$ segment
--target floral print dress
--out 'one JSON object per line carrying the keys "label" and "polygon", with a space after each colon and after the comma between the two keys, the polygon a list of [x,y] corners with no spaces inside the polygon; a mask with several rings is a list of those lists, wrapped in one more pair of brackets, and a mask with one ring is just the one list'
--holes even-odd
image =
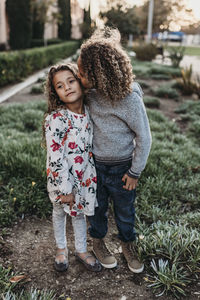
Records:
{"label": "floral print dress", "polygon": [[[77,114],[67,109],[55,111],[48,115],[45,120],[45,130],[47,150],[47,188],[50,200],[54,203],[60,203],[66,212],[72,216],[82,213],[89,215],[94,215],[94,210],[97,205],[96,194],[97,179],[92,152],[92,142],[93,130],[92,123],[89,117],[89,114],[85,106],[85,114]],[[75,203],[71,211],[68,204],[61,204],[60,196],[69,194],[73,193],[75,197]]]}

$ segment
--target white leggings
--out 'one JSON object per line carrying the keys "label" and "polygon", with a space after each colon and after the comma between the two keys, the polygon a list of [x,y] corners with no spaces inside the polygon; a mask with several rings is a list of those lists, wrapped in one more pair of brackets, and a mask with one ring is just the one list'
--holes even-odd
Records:
{"label": "white leggings", "polygon": [[[54,235],[56,242],[57,248],[62,249],[67,248],[66,229],[66,220],[67,216],[63,209],[63,207],[59,204],[54,204],[53,207],[53,212],[52,216],[53,222]],[[72,217],[72,224],[74,232],[75,244],[75,248],[76,252],[80,253],[87,252],[87,228],[85,216],[82,214],[75,217]]]}

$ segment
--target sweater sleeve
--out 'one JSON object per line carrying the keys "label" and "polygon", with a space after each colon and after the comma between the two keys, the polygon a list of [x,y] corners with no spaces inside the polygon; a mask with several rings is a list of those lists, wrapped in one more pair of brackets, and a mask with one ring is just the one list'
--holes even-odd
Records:
{"label": "sweater sleeve", "polygon": [[60,195],[66,195],[72,193],[72,186],[69,180],[69,170],[66,158],[65,157],[66,145],[65,141],[67,140],[68,127],[68,123],[67,119],[63,116],[61,112],[55,112],[47,116],[45,124],[46,143],[47,149],[47,188],[48,192],[54,192],[57,197],[56,197],[55,201],[59,203]]}
{"label": "sweater sleeve", "polygon": [[128,108],[134,113],[128,114],[127,119],[128,125],[133,132],[135,136],[134,140],[135,146],[132,159],[132,165],[127,173],[130,177],[134,178],[138,178],[143,170],[145,168],[150,151],[152,140],[149,123],[145,107],[143,101],[142,96],[138,92],[133,92],[133,98],[130,104],[132,107]]}

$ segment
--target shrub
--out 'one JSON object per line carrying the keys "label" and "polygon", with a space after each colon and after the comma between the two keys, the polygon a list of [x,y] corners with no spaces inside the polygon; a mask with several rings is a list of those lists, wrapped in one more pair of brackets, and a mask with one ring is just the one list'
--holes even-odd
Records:
{"label": "shrub", "polygon": [[160,102],[158,98],[152,97],[144,97],[144,103],[146,107],[151,108],[159,108],[160,106]]}
{"label": "shrub", "polygon": [[166,98],[178,99],[179,95],[179,94],[176,89],[166,86],[161,86],[161,87],[154,89],[153,92],[155,95],[156,96]]}
{"label": "shrub", "polygon": [[34,85],[31,89],[30,93],[33,94],[40,94],[44,93],[44,88],[42,83],[41,85],[37,86],[39,85]]}
{"label": "shrub", "polygon": [[156,57],[157,53],[157,47],[155,45],[151,44],[144,44],[137,46],[133,47],[133,51],[136,53],[136,57],[138,60],[145,61],[151,61]]}
{"label": "shrub", "polygon": [[1,77],[0,86],[4,86],[10,83],[18,82],[32,73],[58,61],[59,60],[67,57],[74,53],[77,49],[80,43],[76,41],[66,42],[61,44],[38,48],[31,49],[20,51],[16,51],[5,53],[0,53],[0,71]]}
{"label": "shrub", "polygon": [[181,46],[179,47],[170,47],[168,48],[169,54],[169,58],[171,59],[172,65],[172,66],[176,68],[179,67],[180,63],[184,56],[185,49],[186,48]]}

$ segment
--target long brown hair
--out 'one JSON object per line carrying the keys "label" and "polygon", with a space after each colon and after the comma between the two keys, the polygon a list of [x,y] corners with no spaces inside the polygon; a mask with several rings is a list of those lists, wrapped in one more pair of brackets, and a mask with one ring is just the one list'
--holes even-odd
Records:
{"label": "long brown hair", "polygon": [[66,63],[68,64],[64,64],[56,65],[52,66],[49,71],[47,77],[45,84],[45,94],[47,98],[47,110],[44,114],[42,128],[42,133],[43,131],[41,144],[45,149],[46,145],[45,132],[45,127],[44,125],[46,116],[52,112],[55,111],[65,108],[64,104],[63,103],[59,98],[54,87],[53,83],[53,79],[56,73],[60,71],[70,71],[81,86],[82,90],[84,88],[83,87],[80,80],[77,75],[78,75],[78,68],[76,64],[74,63]]}

